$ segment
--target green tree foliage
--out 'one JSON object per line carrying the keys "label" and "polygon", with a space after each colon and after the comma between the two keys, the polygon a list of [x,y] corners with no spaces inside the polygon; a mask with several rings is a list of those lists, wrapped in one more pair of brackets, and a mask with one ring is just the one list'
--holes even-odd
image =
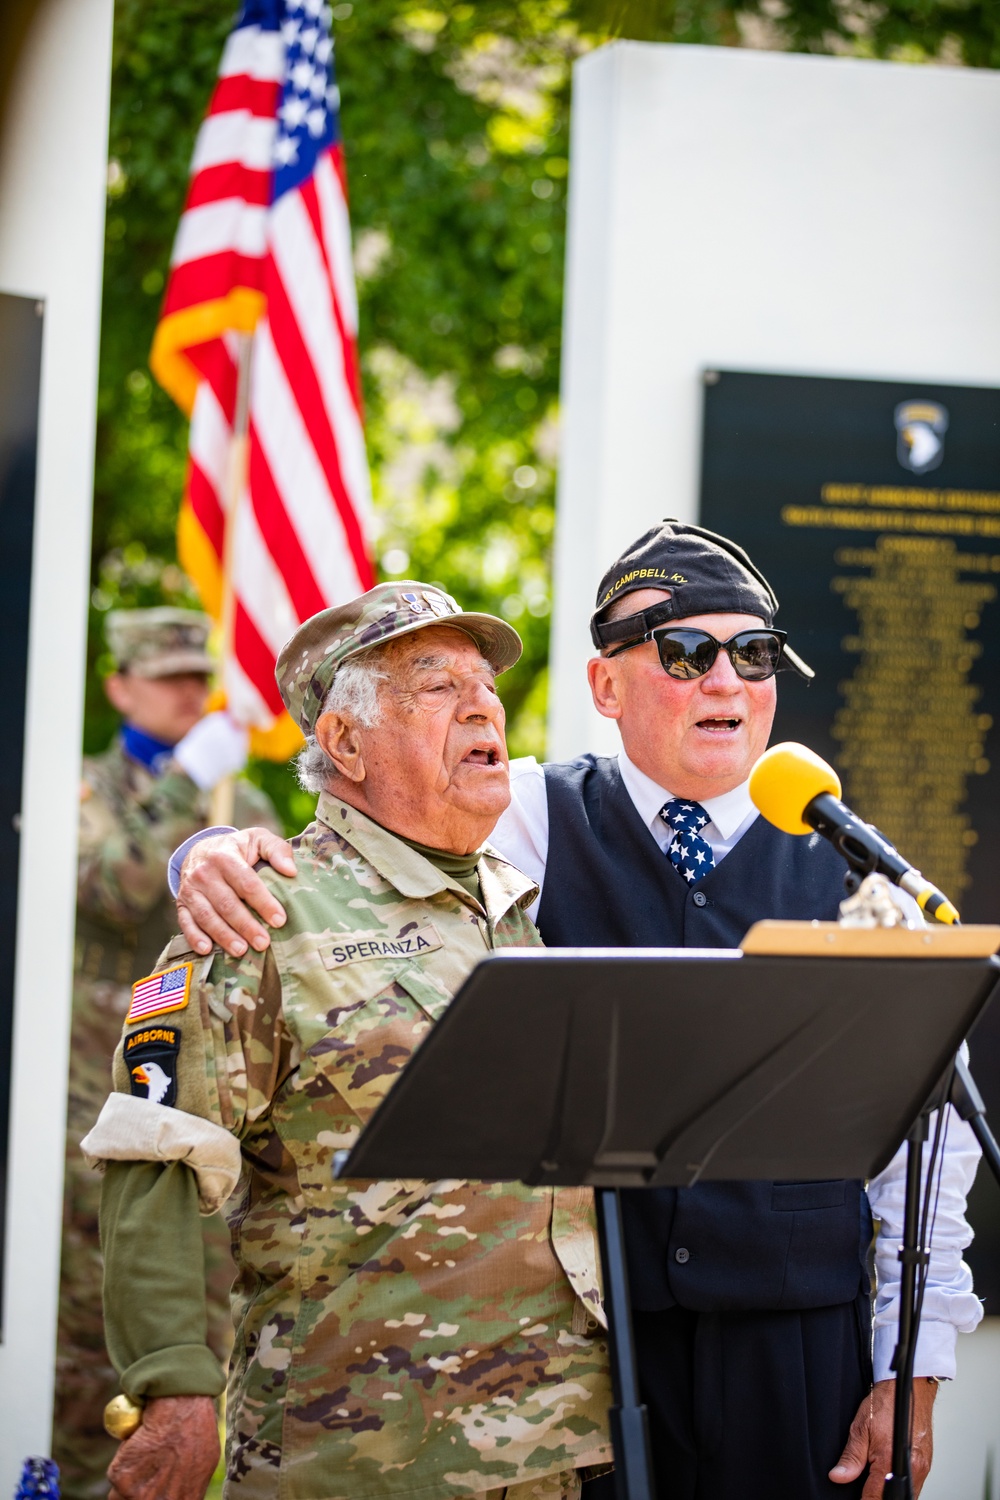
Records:
{"label": "green tree foliage", "polygon": [[[332,6],[358,273],[367,433],[380,531],[376,549],[382,576],[414,576],[442,583],[467,606],[501,611],[523,633],[526,655],[503,682],[512,751],[538,752],[543,748],[557,444],[558,392],[571,66],[583,51],[613,36],[730,45],[752,44],[928,61],[941,57],[987,67],[1000,64],[1000,10],[989,0],[529,0],[419,6],[400,0],[357,0]],[[193,601],[175,561],[174,528],[185,468],[186,423],[148,374],[146,365],[194,141],[232,19],[231,0],[118,0],[116,8],[94,526],[92,621],[86,745],[91,750],[108,741],[114,722],[100,691],[102,615],[111,605]],[[280,767],[256,771],[297,824],[307,811]]]}

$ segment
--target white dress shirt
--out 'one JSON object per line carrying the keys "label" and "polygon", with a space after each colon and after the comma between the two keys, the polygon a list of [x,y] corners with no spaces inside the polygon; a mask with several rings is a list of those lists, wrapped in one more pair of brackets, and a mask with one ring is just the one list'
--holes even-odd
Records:
{"label": "white dress shirt", "polygon": [[[931,1242],[930,1265],[914,1366],[915,1375],[954,1379],[956,1333],[973,1331],[983,1317],[982,1304],[972,1291],[972,1276],[961,1255],[973,1236],[965,1218],[966,1200],[981,1154],[970,1127],[959,1119],[949,1105],[944,1144],[940,1192]],[[900,1289],[899,1246],[901,1242],[905,1191],[906,1150],[905,1143],[886,1169],[868,1184],[868,1195],[878,1227],[875,1252],[876,1276],[873,1358],[875,1381],[888,1378],[897,1336]],[[549,831],[548,810],[543,767],[531,756],[510,763],[512,801],[488,842],[542,888],[546,870]],[[700,803],[711,820],[699,833],[711,844],[717,865],[735,846],[759,816],[745,782],[729,792]],[[661,852],[674,836],[658,814],[673,794],[636,767],[622,749],[617,759],[624,786]],[[199,839],[231,829],[212,828],[193,835],[175,851],[169,863],[169,885],[175,896],[183,857]],[[901,891],[894,894],[919,914],[919,908]],[[936,1114],[930,1119],[930,1140],[934,1136]],[[538,911],[538,901],[529,910],[533,919]]]}
{"label": "white dress shirt", "polygon": [[[965,1218],[966,1201],[981,1153],[970,1127],[959,1119],[949,1105],[944,1144],[940,1194],[931,1242],[930,1264],[914,1367],[915,1375],[954,1379],[957,1332],[972,1332],[983,1317],[982,1303],[973,1293],[971,1274],[961,1255],[973,1236]],[[878,1227],[875,1251],[877,1293],[875,1302],[873,1360],[875,1381],[892,1377],[890,1365],[897,1338],[900,1289],[898,1251],[902,1236],[906,1157],[905,1143],[885,1170],[868,1184],[868,1195]],[[491,836],[490,844],[543,888],[548,846],[548,810],[543,767],[532,757],[511,761],[512,802]],[[711,820],[699,833],[711,844],[717,865],[735,846],[759,815],[750,799],[747,782],[728,792],[700,803]],[[665,851],[674,834],[659,816],[660,808],[675,795],[637,768],[621,750],[617,761],[626,791],[659,848]],[[930,1120],[930,1140],[935,1135],[936,1115]],[[537,915],[538,901],[529,911],[533,918]]]}
{"label": "white dress shirt", "polygon": [[[543,768],[533,756],[511,760],[510,767],[512,801],[490,837],[489,844],[543,888],[548,844],[548,810]],[[759,814],[749,795],[748,782],[701,804],[711,821],[698,832],[710,843],[717,864],[746,833]],[[623,749],[618,755],[619,770],[629,796],[660,849],[665,851],[675,834],[659,816],[660,809],[675,795],[661,787],[631,762]],[[538,900],[528,910],[533,920],[537,917]]]}

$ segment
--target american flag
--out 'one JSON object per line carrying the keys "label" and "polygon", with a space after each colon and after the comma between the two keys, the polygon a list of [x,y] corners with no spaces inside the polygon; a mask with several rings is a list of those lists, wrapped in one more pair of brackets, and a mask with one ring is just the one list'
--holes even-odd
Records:
{"label": "american flag", "polygon": [[[272,733],[258,736],[255,748],[280,758],[294,747],[272,672],[278,651],[300,620],[369,588],[374,581],[366,538],[370,528],[370,484],[364,442],[356,348],[357,310],[329,10],[320,0],[247,0],[226,44],[216,87],[196,141],[187,200],[175,240],[168,283],[150,360],[155,376],[191,417],[188,478],[178,526],[179,555],[210,613],[223,620],[226,572],[231,592],[231,636],[224,668],[227,703],[237,721]],[[251,335],[246,467],[231,523],[233,437],[237,425],[242,335]]]}
{"label": "american flag", "polygon": [[192,966],[188,963],[148,977],[135,983],[132,989],[132,998],[126,1021],[130,1023],[145,1017],[181,1008],[187,1004],[189,981]]}

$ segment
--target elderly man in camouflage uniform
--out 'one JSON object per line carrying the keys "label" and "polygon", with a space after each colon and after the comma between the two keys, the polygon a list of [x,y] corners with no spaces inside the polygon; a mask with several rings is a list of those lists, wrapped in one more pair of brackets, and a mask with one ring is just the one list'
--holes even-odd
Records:
{"label": "elderly man in camouflage uniform", "polygon": [[[236,1342],[228,1395],[227,1491],[230,1500],[391,1500],[395,1496],[578,1500],[584,1484],[595,1500],[607,1481],[587,1473],[611,1458],[605,1416],[610,1399],[589,1192],[530,1188],[516,1183],[335,1181],[333,1155],[352,1142],[475,963],[493,948],[539,942],[526,913],[536,888],[484,843],[509,799],[508,765],[495,675],[517,661],[521,643],[510,627],[488,615],[466,614],[437,588],[388,584],[305,623],[282,650],[276,674],[286,706],[309,737],[299,776],[320,794],[315,820],[294,843],[294,879],[283,891],[288,919],[264,953],[199,957],[177,938],[135,993],[115,1063],[115,1089],[84,1149],[106,1163],[102,1209],[108,1342],[125,1395],[144,1410],[109,1471],[116,1492],[136,1500],[200,1500],[217,1456],[213,1403],[224,1379],[206,1344],[195,1218],[239,1186],[228,1211],[237,1249]],[[456,1101],[456,1129],[475,1101]]]}
{"label": "elderly man in camouflage uniform", "polygon": [[[84,759],[80,796],[78,892],[56,1393],[53,1447],[67,1500],[93,1500],[107,1493],[106,1470],[116,1448],[103,1427],[103,1409],[117,1382],[105,1349],[101,1305],[102,1268],[98,1232],[100,1180],[79,1154],[79,1140],[92,1126],[108,1093],[109,1059],[119,1038],[133,980],[148,971],[175,926],[174,908],[165,884],[164,861],[177,838],[206,826],[210,786],[245,760],[245,738],[221,712],[203,717],[213,663],[205,648],[210,624],[206,615],[187,610],[163,608],[113,612],[107,619],[107,640],[117,668],[105,684],[110,701],[123,714],[123,728],[104,755]],[[228,1289],[233,1273],[225,1226],[218,1217],[206,1222],[206,1248],[212,1275],[212,1339],[222,1357],[228,1347]],[[275,811],[264,794],[242,780],[236,786],[235,807],[277,829]]]}

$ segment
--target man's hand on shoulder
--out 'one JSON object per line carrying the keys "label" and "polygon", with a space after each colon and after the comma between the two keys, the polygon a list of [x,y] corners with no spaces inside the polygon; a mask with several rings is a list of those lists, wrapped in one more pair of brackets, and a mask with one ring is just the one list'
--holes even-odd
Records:
{"label": "man's hand on shoulder", "polygon": [[[853,1422],[843,1453],[828,1477],[836,1483],[848,1483],[858,1478],[870,1464],[870,1471],[862,1493],[862,1500],[882,1500],[886,1475],[891,1471],[895,1380],[877,1381],[868,1397],[863,1401]],[[932,1380],[916,1378],[913,1385],[911,1462],[914,1500],[919,1494],[931,1466],[933,1451],[932,1412],[938,1385]]]}
{"label": "man's hand on shoulder", "polygon": [[182,867],[177,902],[179,925],[195,952],[207,954],[216,942],[232,957],[243,957],[249,945],[261,953],[269,946],[270,937],[262,922],[272,927],[284,926],[286,912],[254,871],[254,865],[264,860],[280,874],[292,877],[297,872],[290,844],[267,829],[258,827],[202,839],[191,848]]}
{"label": "man's hand on shoulder", "polygon": [[134,1434],[121,1444],[108,1470],[111,1500],[202,1500],[219,1460],[220,1446],[215,1402],[208,1396],[176,1396],[151,1399],[145,1406],[142,1422]]}

